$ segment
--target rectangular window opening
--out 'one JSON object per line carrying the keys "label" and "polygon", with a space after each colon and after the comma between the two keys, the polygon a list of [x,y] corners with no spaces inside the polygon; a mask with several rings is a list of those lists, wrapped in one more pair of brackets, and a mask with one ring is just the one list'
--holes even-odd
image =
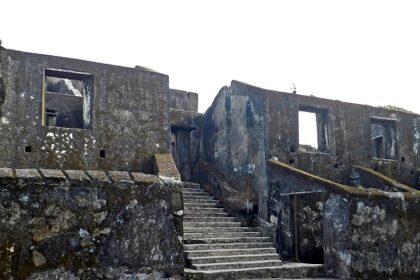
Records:
{"label": "rectangular window opening", "polygon": [[43,88],[43,125],[50,126],[85,129],[90,129],[91,125],[93,93],[93,75],[86,73],[62,70],[54,69],[45,69],[45,74]]}
{"label": "rectangular window opening", "polygon": [[396,121],[392,120],[389,120],[372,118],[370,122],[370,130],[371,138],[370,136],[371,144],[371,152],[373,158],[384,159],[397,159],[397,154],[396,131]]}
{"label": "rectangular window opening", "polygon": [[299,150],[305,152],[328,152],[328,128],[327,124],[328,116],[328,110],[326,109],[317,108],[305,106],[299,106],[299,113],[298,117],[299,121]]}

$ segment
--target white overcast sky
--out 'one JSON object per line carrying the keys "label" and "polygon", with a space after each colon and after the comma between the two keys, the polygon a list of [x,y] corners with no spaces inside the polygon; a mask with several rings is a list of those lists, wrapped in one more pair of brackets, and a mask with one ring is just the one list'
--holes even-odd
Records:
{"label": "white overcast sky", "polygon": [[222,86],[227,85],[234,79],[265,88],[281,91],[288,91],[296,84],[298,93],[333,99],[377,106],[390,104],[420,113],[420,1],[375,1],[371,0],[333,1],[312,0],[270,1],[223,0],[199,1],[151,1],[85,1],[2,0],[0,7],[0,37],[5,48],[76,58],[132,67],[142,65],[170,75],[170,87],[199,93],[199,111],[205,112]]}

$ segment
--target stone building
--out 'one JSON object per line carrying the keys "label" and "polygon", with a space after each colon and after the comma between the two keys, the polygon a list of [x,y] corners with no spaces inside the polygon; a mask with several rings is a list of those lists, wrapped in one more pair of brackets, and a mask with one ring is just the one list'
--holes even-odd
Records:
{"label": "stone building", "polygon": [[[420,116],[413,113],[268,90],[235,81],[222,88],[205,115],[197,112],[198,94],[169,88],[169,76],[144,67],[129,68],[73,59],[22,52],[0,48],[0,279],[223,279],[299,278],[324,277],[347,279],[418,279],[420,275],[420,194],[418,190],[420,170]],[[303,114],[309,115],[313,123],[314,144],[308,145],[298,136]]]}

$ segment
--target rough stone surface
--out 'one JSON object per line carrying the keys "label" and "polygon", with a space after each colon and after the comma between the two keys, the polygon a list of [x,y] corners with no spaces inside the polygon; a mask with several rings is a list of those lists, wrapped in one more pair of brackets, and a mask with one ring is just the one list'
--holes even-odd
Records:
{"label": "rough stone surface", "polygon": [[202,131],[202,114],[192,111],[188,111],[173,109],[171,109],[171,138],[172,154],[177,167],[180,173],[182,180],[189,181],[198,181],[198,165],[200,154]]}
{"label": "rough stone surface", "polygon": [[110,181],[105,172],[101,171],[87,171],[87,174],[91,177],[93,181],[104,182],[110,182]]}
{"label": "rough stone surface", "polygon": [[137,183],[149,185],[150,184],[156,183],[159,181],[159,177],[158,177],[154,175],[147,174],[135,172],[132,172],[131,175],[133,179],[134,182]]}
{"label": "rough stone surface", "polygon": [[176,179],[180,179],[180,175],[173,159],[171,154],[156,154],[154,155],[155,161],[155,174],[161,177],[171,178]]}
{"label": "rough stone surface", "polygon": [[[7,49],[0,52],[0,134],[2,138],[0,145],[0,166],[14,168],[74,169],[89,170],[120,170],[153,173],[153,155],[157,153],[167,153],[170,149],[169,77],[152,71],[123,67],[53,56],[34,54]],[[86,73],[93,75],[93,89],[91,129],[79,129],[48,126],[43,126],[41,120],[44,73],[46,68],[69,70]],[[105,157],[99,156],[102,149],[105,153]],[[25,151],[26,147],[31,147],[30,152]]]}
{"label": "rough stone surface", "polygon": [[[293,227],[287,224],[287,219],[294,216],[289,207],[285,207],[286,211],[282,210],[282,206],[287,204],[279,198],[284,190],[290,191],[298,189],[325,193],[325,203],[321,205],[322,199],[309,194],[306,202],[297,207],[299,242],[304,242],[306,249],[311,243],[316,245],[320,238],[318,222],[322,219],[322,234],[325,270],[328,276],[346,279],[380,279],[388,278],[395,279],[417,279],[420,275],[420,248],[419,229],[420,197],[419,193],[399,192],[386,192],[375,189],[358,188],[342,185],[298,170],[285,164],[272,163],[270,168],[272,172],[270,181],[272,200],[269,206],[269,214],[274,215],[279,212],[279,221],[286,221],[282,227],[283,231],[293,232]],[[282,245],[281,241],[288,238],[279,239],[279,248],[295,245],[286,242]],[[313,241],[308,243],[304,239],[310,236]]]}
{"label": "rough stone surface", "polygon": [[[350,184],[350,172],[353,165],[368,167],[411,187],[417,187],[420,157],[419,149],[420,145],[420,116],[416,114],[330,100],[308,96],[267,90],[232,80],[231,86],[222,88],[211,106],[203,116],[202,152],[200,158],[222,174],[227,183],[236,191],[253,193],[258,200],[252,203],[258,204],[260,218],[266,219],[268,202],[268,179],[270,172],[267,168],[265,162],[273,158],[286,162],[300,169],[343,184]],[[323,128],[325,147],[322,151],[299,147],[299,110],[322,112],[326,124]],[[374,157],[371,140],[371,119],[390,120],[396,123],[396,148],[393,159],[379,159]],[[200,179],[201,183],[218,188],[205,180],[207,175],[203,174]]]}
{"label": "rough stone surface", "polygon": [[182,91],[183,90],[170,89],[170,93],[169,97],[170,103],[170,108],[172,109],[197,112],[198,108],[198,95],[197,93]]}
{"label": "rough stone surface", "polygon": [[37,170],[35,169],[16,169],[15,171],[17,179],[18,177],[19,182],[24,183],[28,182],[35,183],[40,183],[41,181],[41,177]]}
{"label": "rough stone surface", "polygon": [[16,178],[14,174],[12,169],[10,168],[0,168],[0,183],[2,184],[6,184],[14,181]]}
{"label": "rough stone surface", "polygon": [[130,181],[131,181],[131,178],[128,172],[120,171],[109,171],[108,174],[113,182]]}
{"label": "rough stone surface", "polygon": [[75,185],[85,185],[89,184],[91,180],[90,179],[85,172],[84,172],[80,170],[65,170],[64,172],[70,184]]}
{"label": "rough stone surface", "polygon": [[[98,186],[92,181],[87,181],[82,185],[57,185],[49,179],[53,174],[59,174],[55,171],[40,180],[41,188],[34,188],[31,182],[21,182],[19,187],[9,184],[0,186],[0,279],[86,279],[163,279],[181,274],[183,266],[183,251],[181,242],[183,217],[173,214],[183,209],[181,190],[175,185],[159,181],[144,185],[140,188],[133,184],[121,191],[114,183]],[[20,170],[19,175],[33,173]],[[75,171],[70,173],[79,175],[84,172]]]}
{"label": "rough stone surface", "polygon": [[51,185],[55,185],[53,184],[59,185],[66,181],[66,178],[64,174],[60,170],[48,169],[39,169],[40,173],[42,176],[45,183]]}
{"label": "rough stone surface", "polygon": [[159,272],[148,273],[136,272],[124,267],[120,268],[110,268],[98,269],[94,271],[87,270],[83,271],[73,272],[62,269],[50,270],[42,272],[37,272],[30,276],[27,280],[46,280],[44,279],[53,280],[78,280],[87,279],[92,280],[99,279],[134,280],[181,280],[181,277],[169,277],[165,276],[165,273]]}

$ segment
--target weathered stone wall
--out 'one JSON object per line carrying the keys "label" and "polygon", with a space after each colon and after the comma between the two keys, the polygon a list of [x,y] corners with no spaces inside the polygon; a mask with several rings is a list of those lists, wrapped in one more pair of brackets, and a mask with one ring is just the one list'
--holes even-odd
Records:
{"label": "weathered stone wall", "polygon": [[[419,170],[420,155],[417,148],[420,144],[418,135],[420,115],[369,106],[294,94],[270,91],[266,91],[265,100],[267,107],[267,158],[277,157],[280,161],[289,162],[300,169],[316,174],[335,181],[348,184],[351,165],[359,165],[373,169],[385,175],[410,186],[416,186]],[[304,106],[312,108],[320,108],[328,112],[326,121],[329,143],[327,152],[305,152],[299,150],[298,119],[299,106]],[[396,152],[397,156],[395,160],[382,160],[373,158],[373,152],[371,148],[370,122],[372,117],[394,120],[396,121]]]}
{"label": "weathered stone wall", "polygon": [[172,140],[172,153],[177,166],[183,180],[188,181],[197,181],[198,175],[198,164],[200,153],[202,130],[202,114],[197,112],[198,106],[198,95],[194,93],[170,89],[170,100],[171,108],[170,112]]}
{"label": "weathered stone wall", "polygon": [[[41,168],[115,170],[138,171],[150,173],[153,167],[152,154],[170,152],[170,125],[168,76],[151,71],[109,65],[65,58],[21,52],[12,50],[0,50],[0,105],[1,109],[0,130],[1,139],[0,146],[0,165],[16,168]],[[92,129],[79,129],[42,126],[42,92],[45,68],[69,70],[93,74]],[[31,152],[24,152],[27,146],[31,147]],[[106,156],[100,158],[100,150]]]}
{"label": "weathered stone wall", "polygon": [[420,214],[420,198],[411,194],[395,194],[390,193],[371,197],[346,197],[332,194],[326,202],[324,213],[324,236],[325,268],[327,275],[334,275],[344,279],[420,279],[420,223],[418,218]]}
{"label": "weathered stone wall", "polygon": [[[322,199],[315,199],[322,203],[322,238],[325,270],[328,276],[337,277],[341,279],[417,279],[420,275],[420,224],[418,218],[420,211],[420,192],[413,190],[413,192],[387,192],[376,189],[357,188],[339,184],[304,172],[282,163],[272,161],[270,165],[271,172],[270,181],[270,199],[269,210],[270,220],[278,219],[279,233],[278,239],[280,251],[284,249],[287,256],[292,251],[296,244],[291,239],[294,235],[294,225],[292,220],[295,216],[287,200],[285,200],[283,192],[304,191],[319,191],[325,194],[325,205]],[[308,211],[307,207],[313,204],[310,200],[296,208],[298,220],[300,212],[303,219]],[[298,222],[297,227],[316,226],[319,215],[308,215],[314,218],[314,223],[302,220]],[[317,238],[317,232],[316,227],[308,231],[310,238]],[[299,236],[298,242],[312,243],[302,240],[302,231],[298,231]]]}
{"label": "weathered stone wall", "polygon": [[196,93],[179,90],[174,89],[170,89],[170,93],[169,97],[170,103],[170,108],[172,109],[197,112],[198,110],[198,94]]}
{"label": "weathered stone wall", "polygon": [[183,205],[181,191],[178,185],[169,181],[162,182],[157,176],[140,173],[90,171],[33,169],[16,169],[0,168],[0,279],[83,279],[126,279],[137,276],[141,279],[159,279],[180,275],[183,269],[182,228]]}
{"label": "weathered stone wall", "polygon": [[[222,88],[203,118],[203,135],[201,159],[222,173],[227,182],[235,189],[242,193],[253,193],[259,198],[255,202],[250,198],[243,200],[244,208],[246,203],[258,204],[260,217],[265,219],[269,199],[267,183],[268,176],[266,160],[276,158],[298,168],[344,184],[351,184],[350,174],[353,164],[370,168],[407,185],[416,187],[418,181],[420,157],[418,150],[420,143],[420,116],[415,114],[369,106],[348,103],[289,93],[270,91],[232,80],[231,86]],[[374,159],[371,149],[371,118],[377,118],[395,121],[395,159]],[[324,150],[299,149],[299,122],[298,118],[300,109],[322,112],[316,121],[325,123],[321,130],[326,134],[317,136],[324,141]]]}
{"label": "weathered stone wall", "polygon": [[266,116],[263,90],[249,90],[248,86],[234,82],[231,87],[223,87],[204,116],[203,127],[203,139],[201,159],[223,174],[224,178],[235,191],[249,195],[242,200],[243,208],[258,209],[257,213],[261,218],[266,218],[266,207],[268,198],[266,184],[266,125]]}
{"label": "weathered stone wall", "polygon": [[355,181],[353,185],[360,187],[369,188],[373,188],[378,189],[389,192],[411,192],[417,193],[418,191],[416,189],[412,188],[390,178],[383,175],[382,174],[371,169],[357,166],[354,166],[352,173],[354,176],[352,181]]}

